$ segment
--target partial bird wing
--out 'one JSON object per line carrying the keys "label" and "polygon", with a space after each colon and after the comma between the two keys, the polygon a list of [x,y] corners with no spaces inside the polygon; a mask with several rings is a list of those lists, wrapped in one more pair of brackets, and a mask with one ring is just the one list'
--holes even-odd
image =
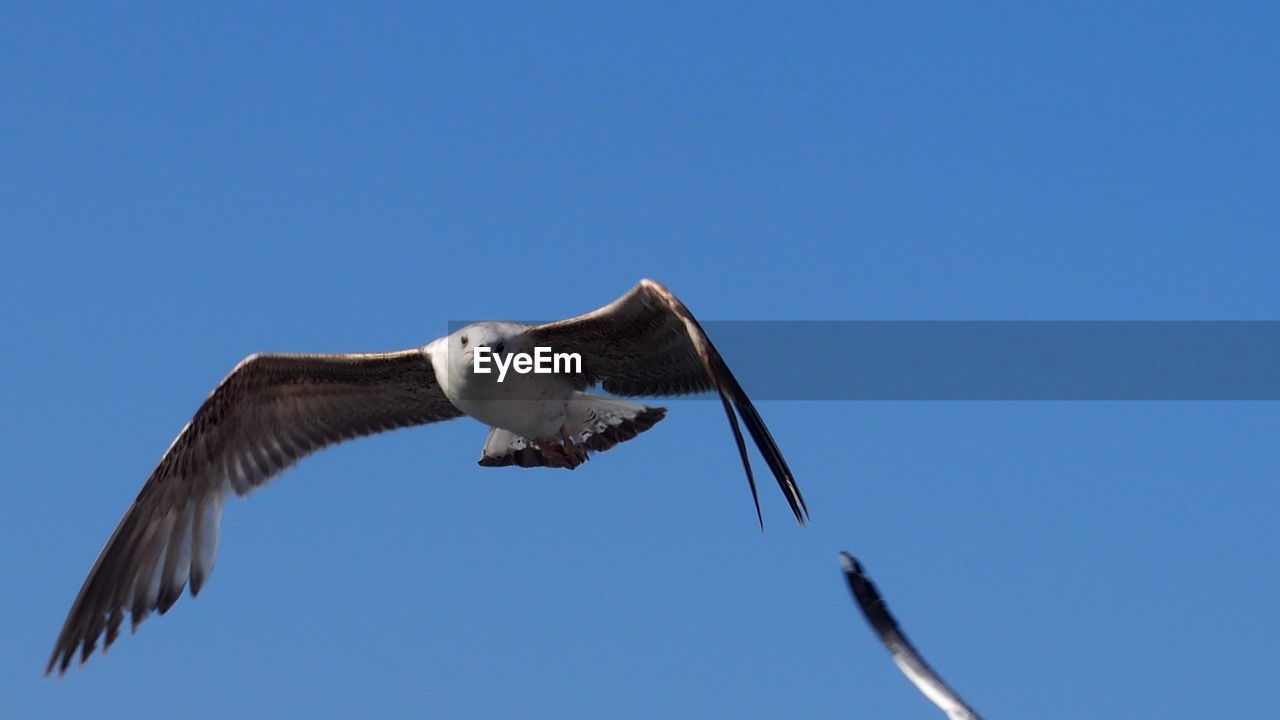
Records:
{"label": "partial bird wing", "polygon": [[882,597],[855,557],[844,551],[840,557],[846,579],[854,598],[870,626],[890,652],[894,662],[905,675],[925,696],[946,713],[951,720],[981,720],[980,716],[958,696],[927,663],[902,632],[896,620],[890,613]]}
{"label": "partial bird wing", "polygon": [[605,391],[626,396],[679,395],[716,390],[730,423],[746,473],[762,529],[763,523],[755,482],[743,435],[734,411],[735,407],[791,506],[797,521],[803,525],[809,513],[796,481],[764,421],[691,312],[672,292],[653,280],[643,280],[624,296],[604,307],[582,316],[533,327],[528,334],[535,345],[550,347],[554,353],[578,353],[582,359],[582,374],[575,378],[580,388],[601,384]]}
{"label": "partial bird wing", "polygon": [[104,651],[116,639],[125,611],[131,614],[134,629],[154,609],[164,614],[178,598],[187,582],[194,597],[213,568],[222,503],[232,491],[242,496],[267,482],[305,455],[340,441],[393,429],[451,419],[463,414],[446,399],[438,384],[430,360],[423,348],[390,353],[325,355],[260,354],[244,359],[215,389],[170,446],[99,555],[70,610],[45,671],[64,672],[79,649],[82,663],[92,652],[105,629]]}

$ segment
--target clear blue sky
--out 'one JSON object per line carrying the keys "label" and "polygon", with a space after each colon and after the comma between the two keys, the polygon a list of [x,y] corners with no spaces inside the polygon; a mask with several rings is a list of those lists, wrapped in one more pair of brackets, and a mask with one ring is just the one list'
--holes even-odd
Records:
{"label": "clear blue sky", "polygon": [[[393,350],[426,343],[461,318],[560,318],[605,304],[646,275],[664,281],[703,319],[1280,319],[1280,55],[1275,4],[1071,3],[972,8],[855,3],[841,7],[512,5],[273,4],[270,9],[8,2],[0,12],[0,243],[6,491],[0,509],[1,715],[12,718],[371,716],[496,717],[937,717],[890,664],[850,604],[836,561],[841,548],[862,558],[914,640],[963,694],[990,717],[1273,717],[1280,642],[1279,406],[1273,403],[973,402],[762,402],[761,408],[806,491],[814,522],[799,530],[773,484],[762,485],[767,532],[762,536],[718,405],[680,400],[656,429],[571,473],[478,468],[485,428],[469,420],[366,439],[312,456],[263,491],[226,507],[218,566],[206,588],[60,681],[40,676],[61,621],[93,559],[165,447],[220,377],[251,351]],[[810,362],[839,364],[816,342]]]}

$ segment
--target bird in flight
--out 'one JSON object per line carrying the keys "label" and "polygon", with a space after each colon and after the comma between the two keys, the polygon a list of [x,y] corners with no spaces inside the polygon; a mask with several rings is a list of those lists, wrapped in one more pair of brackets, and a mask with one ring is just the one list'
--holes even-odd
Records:
{"label": "bird in flight", "polygon": [[[342,441],[395,429],[470,416],[492,427],[478,461],[485,466],[576,468],[593,452],[604,451],[651,428],[665,416],[666,409],[585,392],[596,385],[617,396],[657,396],[716,391],[726,413],[746,473],[761,528],[763,521],[739,415],[801,524],[809,513],[793,476],[763,420],[693,315],[676,296],[656,281],[643,280],[616,301],[583,316],[539,325],[487,321],[465,326],[422,347],[397,352],[357,354],[261,354],[248,356],[215,388],[166,451],[97,558],[67,616],[45,671],[64,673],[76,654],[86,661],[105,632],[104,651],[115,641],[127,612],[133,629],[153,611],[166,613],[187,586],[195,597],[214,566],[222,504],[229,495],[248,495],[306,455]],[[538,349],[580,360],[575,366],[566,359],[561,372],[499,374],[492,365],[521,370],[515,356],[532,357]]]}
{"label": "bird in flight", "polygon": [[952,720],[981,720],[980,716],[960,698],[927,663],[901,630],[896,620],[889,611],[881,595],[856,558],[846,552],[841,552],[840,557],[847,584],[854,598],[868,623],[889,651],[894,662],[907,678],[930,700]]}

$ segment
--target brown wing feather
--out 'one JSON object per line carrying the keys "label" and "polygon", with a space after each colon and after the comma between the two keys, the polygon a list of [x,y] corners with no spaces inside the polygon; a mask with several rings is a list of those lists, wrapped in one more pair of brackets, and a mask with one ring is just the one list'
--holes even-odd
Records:
{"label": "brown wing feather", "polygon": [[45,672],[65,670],[78,650],[83,662],[91,653],[105,630],[104,652],[116,638],[126,612],[131,615],[134,629],[153,609],[163,613],[176,601],[187,583],[195,596],[213,567],[221,505],[230,492],[244,495],[274,477],[306,454],[344,440],[398,428],[450,419],[462,415],[440,391],[430,360],[421,348],[393,353],[341,355],[254,355],[241,362],[208,397],[168,449],[98,557],[69,612]]}
{"label": "brown wing feather", "polygon": [[631,291],[609,305],[579,317],[538,326],[528,332],[535,345],[550,346],[554,352],[578,352],[583,359],[583,371],[577,382],[583,387],[599,384],[608,392],[629,396],[678,395],[715,390],[723,402],[750,485],[757,512],[763,526],[752,469],[734,408],[752,437],[791,506],[797,521],[803,524],[809,513],[794,477],[763,420],[691,312],[672,292],[653,280],[642,280]]}

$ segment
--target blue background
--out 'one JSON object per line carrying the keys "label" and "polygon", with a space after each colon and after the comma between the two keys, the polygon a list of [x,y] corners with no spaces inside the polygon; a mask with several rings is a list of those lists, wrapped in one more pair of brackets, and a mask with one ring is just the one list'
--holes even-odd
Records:
{"label": "blue background", "polygon": [[[64,614],[97,552],[166,446],[214,384],[248,352],[381,350],[423,345],[461,318],[563,318],[605,304],[647,275],[666,283],[705,320],[1278,319],[1280,139],[1280,16],[1274,4],[1078,3],[972,6],[698,4],[602,8],[589,4],[273,4],[271,8],[6,2],[0,12],[0,165],[5,491],[0,513],[1,714],[9,718],[371,716],[498,717],[938,717],[892,666],[852,608],[837,567],[841,548],[860,556],[917,644],[967,698],[990,717],[1259,717],[1273,714],[1280,649],[1277,404],[1241,402],[761,402],[761,409],[801,481],[814,522],[799,530],[772,484],[762,485],[767,532],[761,536],[720,407],[704,400],[676,401],[662,425],[572,473],[478,468],[484,428],[469,419],[357,441],[309,458],[263,491],[226,507],[218,567],[204,591],[59,681],[40,676]],[[803,362],[840,364],[816,337]]]}

